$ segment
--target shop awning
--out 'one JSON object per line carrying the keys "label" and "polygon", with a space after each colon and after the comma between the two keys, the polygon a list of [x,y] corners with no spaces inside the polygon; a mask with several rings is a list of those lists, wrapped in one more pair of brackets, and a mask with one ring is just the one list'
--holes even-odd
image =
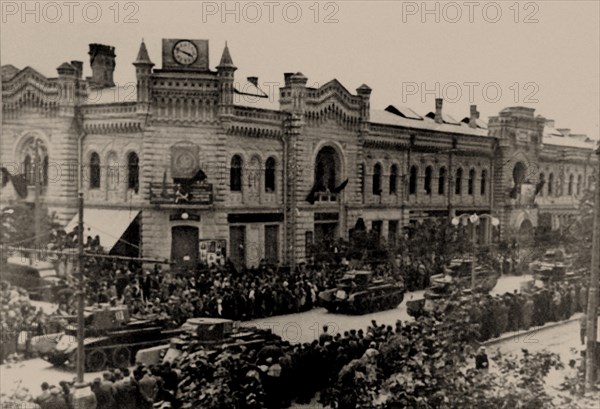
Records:
{"label": "shop awning", "polygon": [[[139,213],[139,210],[125,210],[103,209],[84,209],[84,241],[89,236],[94,237],[99,235],[100,241],[100,245],[106,252],[110,252]],[[64,229],[69,233],[76,229],[78,222],[78,216],[77,213]]]}

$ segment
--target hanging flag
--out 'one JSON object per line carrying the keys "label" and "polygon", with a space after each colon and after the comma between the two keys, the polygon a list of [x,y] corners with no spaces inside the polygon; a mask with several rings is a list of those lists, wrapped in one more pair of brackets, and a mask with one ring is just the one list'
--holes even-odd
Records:
{"label": "hanging flag", "polygon": [[163,176],[162,188],[161,197],[165,198],[166,197],[168,196],[166,183],[167,181],[167,173],[165,169]]}
{"label": "hanging flag", "polygon": [[332,193],[338,193],[342,191],[347,185],[349,180],[347,178],[346,180],[339,185],[339,186],[334,189]]}
{"label": "hanging flag", "polygon": [[535,191],[534,195],[538,195],[539,193],[543,188],[545,184],[545,180],[540,180],[536,185]]}

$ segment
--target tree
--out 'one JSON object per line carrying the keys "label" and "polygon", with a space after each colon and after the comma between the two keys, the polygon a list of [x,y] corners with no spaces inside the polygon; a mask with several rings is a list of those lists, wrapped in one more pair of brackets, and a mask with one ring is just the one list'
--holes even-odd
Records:
{"label": "tree", "polygon": [[57,221],[54,214],[50,214],[46,211],[42,212],[39,236],[35,230],[34,215],[35,211],[32,204],[26,203],[19,203],[14,205],[3,208],[0,221],[0,244],[3,250],[2,255],[2,260],[4,262],[9,253],[7,247],[34,248],[36,244],[36,238],[38,239],[37,243],[43,248],[56,241],[58,231],[62,230],[60,225]]}

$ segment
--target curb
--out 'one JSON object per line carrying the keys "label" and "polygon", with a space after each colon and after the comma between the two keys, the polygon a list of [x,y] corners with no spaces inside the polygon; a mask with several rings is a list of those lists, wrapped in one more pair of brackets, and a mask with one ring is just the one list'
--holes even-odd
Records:
{"label": "curb", "polygon": [[533,334],[539,331],[559,326],[570,322],[579,320],[584,313],[577,313],[565,320],[557,322],[551,322],[539,327],[534,327],[527,330],[520,330],[513,332],[506,333],[497,338],[495,338],[482,342],[481,345],[488,346],[505,341],[512,338],[520,336],[524,336]]}

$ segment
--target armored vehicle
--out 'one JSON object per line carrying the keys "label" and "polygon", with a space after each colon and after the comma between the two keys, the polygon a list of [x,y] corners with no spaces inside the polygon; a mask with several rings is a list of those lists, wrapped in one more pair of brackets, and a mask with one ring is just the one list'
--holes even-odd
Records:
{"label": "armored vehicle", "polygon": [[534,278],[541,280],[545,282],[560,280],[564,278],[566,274],[568,266],[568,258],[561,249],[553,249],[545,252],[541,260],[530,263],[530,271],[534,276]]}
{"label": "armored vehicle", "polygon": [[430,287],[425,291],[423,299],[411,300],[407,302],[407,313],[415,318],[423,314],[424,311],[432,311],[437,301],[448,296],[454,291],[458,290],[464,292],[470,289],[472,282],[472,273],[475,277],[475,287],[481,291],[485,292],[489,292],[496,286],[499,276],[490,269],[485,266],[476,266],[472,272],[472,261],[469,259],[453,259],[443,274],[434,275],[430,277]]}
{"label": "armored vehicle", "polygon": [[361,315],[362,314],[396,308],[402,302],[404,295],[404,286],[389,279],[377,279],[371,271],[358,271],[354,270],[344,274],[344,275],[338,282],[336,288],[323,291],[319,294],[319,298],[322,304],[329,312]]}
{"label": "armored vehicle", "polygon": [[253,327],[241,327],[238,322],[219,318],[189,318],[181,328],[182,332],[167,343],[156,347],[139,350],[136,355],[136,362],[148,365],[157,364],[161,362],[172,362],[177,360],[183,352],[192,349],[205,348],[208,354],[215,353],[223,349],[250,348],[257,349],[278,338],[268,329],[261,329]]}
{"label": "armored vehicle", "polygon": [[[84,341],[85,355],[85,371],[97,372],[102,370],[108,365],[118,368],[127,367],[132,363],[132,359],[138,350],[162,344],[171,338],[181,333],[182,329],[168,329],[167,322],[156,317],[141,319],[131,317],[128,309],[125,305],[87,308],[85,312],[85,337]],[[58,335],[56,345],[53,349],[42,354],[42,358],[55,365],[61,365],[66,363],[72,366],[76,364],[77,338],[77,326],[69,323],[63,333]]]}

